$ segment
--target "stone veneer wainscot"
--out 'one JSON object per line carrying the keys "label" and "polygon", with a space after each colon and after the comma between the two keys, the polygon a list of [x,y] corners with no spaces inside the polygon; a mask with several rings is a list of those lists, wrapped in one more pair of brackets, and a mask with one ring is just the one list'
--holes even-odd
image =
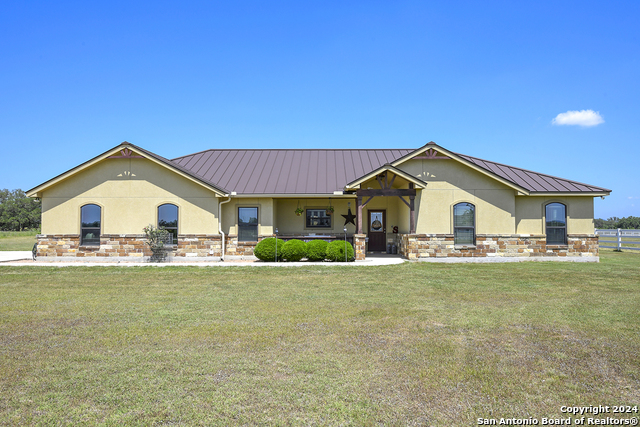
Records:
{"label": "stone veneer wainscot", "polygon": [[[100,246],[80,246],[80,235],[68,234],[70,235],[38,235],[37,257],[119,257],[140,258],[152,255],[144,234],[114,235],[100,235]],[[171,256],[182,257],[221,257],[221,236],[217,235],[193,234],[195,235],[179,235],[177,245],[169,246]]]}
{"label": "stone veneer wainscot", "polygon": [[417,260],[423,258],[481,257],[599,257],[599,251],[598,236],[583,234],[568,234],[568,245],[546,245],[546,235],[517,234],[511,235],[495,235],[489,234],[476,236],[476,246],[454,245],[454,234],[401,234],[399,253],[404,257],[410,260]]}

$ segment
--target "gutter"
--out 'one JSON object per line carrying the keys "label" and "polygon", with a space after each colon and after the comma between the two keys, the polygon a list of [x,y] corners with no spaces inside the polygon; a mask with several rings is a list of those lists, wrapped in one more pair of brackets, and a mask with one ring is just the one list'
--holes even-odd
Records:
{"label": "gutter", "polygon": [[231,201],[231,197],[227,195],[229,199],[225,201],[219,202],[218,207],[218,217],[219,225],[218,230],[222,237],[221,242],[222,242],[221,251],[221,261],[224,261],[225,249],[225,234],[222,229],[221,207],[221,205],[227,203]]}

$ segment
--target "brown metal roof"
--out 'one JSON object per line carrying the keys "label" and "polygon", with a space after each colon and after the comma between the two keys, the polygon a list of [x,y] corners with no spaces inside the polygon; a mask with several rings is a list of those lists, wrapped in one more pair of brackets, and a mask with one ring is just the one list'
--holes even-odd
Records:
{"label": "brown metal roof", "polygon": [[456,153],[460,157],[502,178],[512,182],[517,185],[524,188],[533,193],[537,192],[564,193],[569,192],[574,193],[607,192],[611,192],[611,190],[578,182],[527,170]]}
{"label": "brown metal roof", "polygon": [[342,191],[346,184],[388,163],[415,150],[412,149],[352,150],[301,150],[277,150],[209,150],[173,159],[173,163],[206,181],[239,194],[331,194],[335,191]]}
{"label": "brown metal roof", "polygon": [[[346,185],[368,174],[386,164],[406,156],[407,161],[411,158],[411,154],[420,150],[408,149],[319,150],[307,149],[275,149],[271,150],[208,150],[170,160],[181,169],[217,187],[241,194],[331,194],[335,191],[342,191]],[[485,160],[457,153],[453,153],[462,159],[483,169],[532,193],[595,193],[610,192],[611,190]],[[428,146],[437,147],[433,142]]]}

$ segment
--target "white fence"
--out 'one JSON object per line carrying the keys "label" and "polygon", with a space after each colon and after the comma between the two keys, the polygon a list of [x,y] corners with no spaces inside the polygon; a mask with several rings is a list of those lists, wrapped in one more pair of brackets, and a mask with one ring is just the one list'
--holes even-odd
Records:
{"label": "white fence", "polygon": [[[634,241],[622,240],[623,237],[627,238],[632,237],[640,237],[640,229],[596,229],[595,234],[601,237],[600,240],[600,247],[617,249],[619,251],[623,249],[630,250],[640,250],[640,247],[625,247],[621,244],[640,244],[640,241]],[[602,237],[612,237],[616,240],[603,240]],[[602,245],[602,243],[612,243],[616,245],[614,246]]]}

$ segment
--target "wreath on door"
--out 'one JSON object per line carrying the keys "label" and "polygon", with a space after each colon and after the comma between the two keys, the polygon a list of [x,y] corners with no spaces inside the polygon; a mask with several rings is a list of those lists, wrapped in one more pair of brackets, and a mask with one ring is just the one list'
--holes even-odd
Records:
{"label": "wreath on door", "polygon": [[378,230],[382,228],[382,223],[377,219],[372,222],[372,227],[374,230]]}

